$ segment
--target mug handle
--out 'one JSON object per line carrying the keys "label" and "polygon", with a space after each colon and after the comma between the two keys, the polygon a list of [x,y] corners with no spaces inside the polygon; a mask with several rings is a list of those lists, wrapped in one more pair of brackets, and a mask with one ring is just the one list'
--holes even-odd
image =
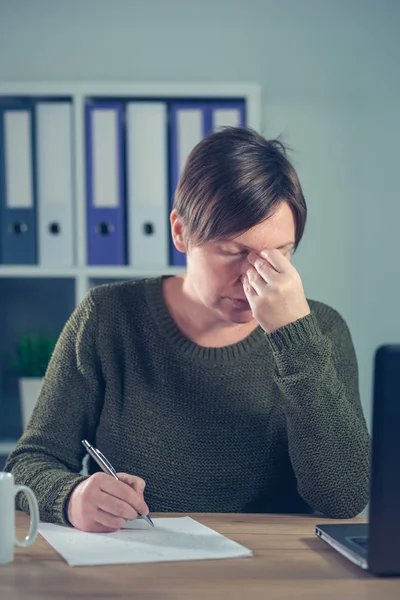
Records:
{"label": "mug handle", "polygon": [[26,547],[32,544],[36,537],[38,532],[39,518],[39,513],[37,501],[35,496],[32,490],[28,487],[24,485],[15,485],[15,495],[21,492],[25,493],[27,497],[29,505],[30,519],[30,527],[28,535],[26,536],[24,540],[19,540],[15,536],[15,545],[19,547]]}

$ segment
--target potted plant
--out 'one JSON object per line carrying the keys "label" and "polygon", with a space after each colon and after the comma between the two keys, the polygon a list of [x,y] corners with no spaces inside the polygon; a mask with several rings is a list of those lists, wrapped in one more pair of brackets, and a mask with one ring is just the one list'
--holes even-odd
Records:
{"label": "potted plant", "polygon": [[40,333],[22,334],[18,341],[16,346],[15,355],[10,357],[10,365],[19,378],[19,388],[23,429],[25,429],[39,394],[45,373],[50,359],[55,346],[56,340],[55,336]]}

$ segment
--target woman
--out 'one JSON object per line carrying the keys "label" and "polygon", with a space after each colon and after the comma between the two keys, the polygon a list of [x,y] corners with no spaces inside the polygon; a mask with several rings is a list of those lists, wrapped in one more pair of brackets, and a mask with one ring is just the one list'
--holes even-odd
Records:
{"label": "woman", "polygon": [[[227,128],[204,139],[191,153],[179,183],[170,220],[173,240],[178,250],[187,253],[187,270],[184,275],[110,284],[92,289],[70,318],[61,335],[48,368],[41,393],[28,427],[5,466],[15,474],[17,482],[29,485],[37,495],[42,519],[74,526],[87,531],[111,531],[120,528],[126,520],[153,511],[210,512],[319,512],[329,517],[348,518],[363,510],[368,500],[369,438],[359,398],[356,357],[348,328],[338,313],[328,306],[305,298],[300,276],[291,263],[291,254],[298,246],[305,228],[306,206],[299,180],[280,141],[269,141],[245,128]],[[83,437],[99,448],[117,469],[122,482],[98,471],[97,465],[89,459],[89,478],[80,474],[84,454]],[[19,507],[28,508],[21,497]]]}

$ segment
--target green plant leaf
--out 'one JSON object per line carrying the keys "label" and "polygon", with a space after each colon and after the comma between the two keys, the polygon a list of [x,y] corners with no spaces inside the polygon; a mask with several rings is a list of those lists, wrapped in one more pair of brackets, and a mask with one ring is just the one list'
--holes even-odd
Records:
{"label": "green plant leaf", "polygon": [[57,336],[45,334],[41,332],[22,334],[17,343],[14,354],[8,356],[8,363],[11,369],[20,377],[43,377],[45,373],[57,340]]}

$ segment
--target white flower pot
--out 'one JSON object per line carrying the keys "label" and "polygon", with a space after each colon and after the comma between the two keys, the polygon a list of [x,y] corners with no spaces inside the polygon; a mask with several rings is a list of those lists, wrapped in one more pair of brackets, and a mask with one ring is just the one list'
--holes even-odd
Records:
{"label": "white flower pot", "polygon": [[21,412],[23,429],[25,430],[35,404],[38,398],[42,384],[44,378],[36,377],[24,377],[19,379],[19,385],[21,408]]}

